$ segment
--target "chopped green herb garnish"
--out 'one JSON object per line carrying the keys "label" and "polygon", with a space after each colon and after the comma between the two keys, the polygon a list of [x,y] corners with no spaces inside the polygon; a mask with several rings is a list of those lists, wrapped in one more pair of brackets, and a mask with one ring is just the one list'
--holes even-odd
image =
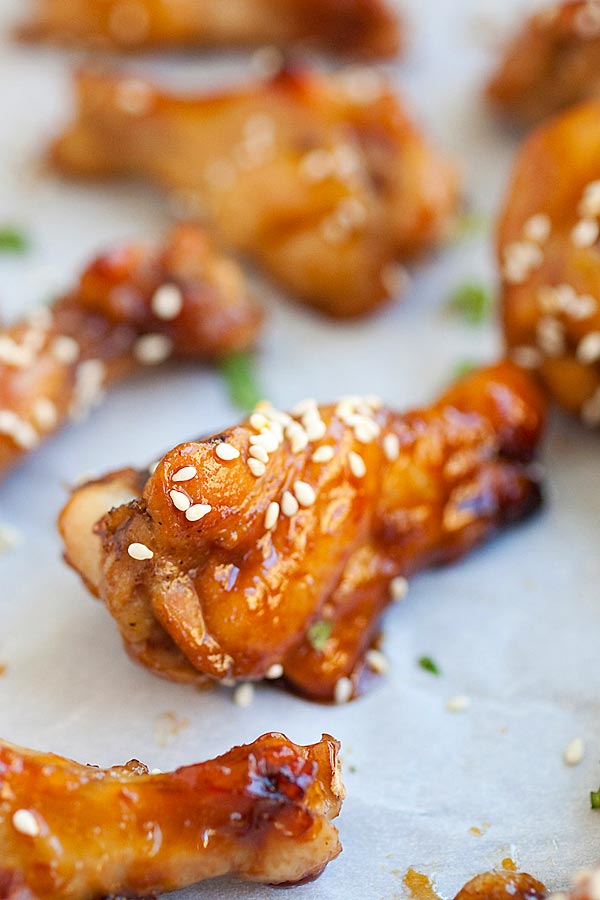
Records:
{"label": "chopped green herb garnish", "polygon": [[488,219],[482,212],[475,210],[468,210],[459,218],[456,224],[456,240],[466,239],[480,235],[486,231],[488,223]]}
{"label": "chopped green herb garnish", "polygon": [[421,656],[418,661],[419,666],[426,671],[436,676],[440,676],[441,672],[438,666],[432,658],[428,656]]}
{"label": "chopped green herb garnish", "polygon": [[312,647],[318,651],[322,651],[331,634],[333,626],[333,622],[326,620],[319,620],[309,627],[307,634],[308,640]]}
{"label": "chopped green herb garnish", "polygon": [[0,252],[5,253],[13,253],[18,254],[25,253],[30,247],[30,241],[23,231],[14,226],[7,225],[3,226],[0,225]]}
{"label": "chopped green herb garnish", "polygon": [[600,788],[596,791],[590,791],[590,797],[591,809],[600,809]]}
{"label": "chopped green herb garnish", "polygon": [[464,360],[457,363],[452,370],[452,381],[460,379],[474,370],[479,366],[479,362],[472,360]]}
{"label": "chopped green herb garnish", "polygon": [[456,289],[449,298],[448,307],[451,312],[460,316],[471,325],[480,325],[489,318],[493,306],[491,292],[485,286],[472,283],[466,283]]}
{"label": "chopped green herb garnish", "polygon": [[236,352],[222,359],[220,369],[227,385],[230,399],[233,405],[244,411],[252,410],[262,397],[262,393],[259,387],[256,370],[256,362],[253,354],[245,352]]}

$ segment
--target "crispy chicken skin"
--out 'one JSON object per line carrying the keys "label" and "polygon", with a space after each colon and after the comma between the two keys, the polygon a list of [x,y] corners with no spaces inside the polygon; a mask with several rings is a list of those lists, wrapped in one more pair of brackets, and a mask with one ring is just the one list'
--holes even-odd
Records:
{"label": "crispy chicken skin", "polygon": [[271,733],[214,759],[168,773],[150,774],[146,766],[136,761],[105,770],[0,742],[0,900],[98,900],[107,896],[150,897],[227,873],[247,880],[273,884],[292,884],[315,878],[342,850],[332,821],[339,813],[344,796],[338,759],[339,743],[326,734],[318,743],[305,747],[294,744],[281,734]]}
{"label": "crispy chicken skin", "polygon": [[470,880],[456,895],[455,900],[507,900],[508,896],[514,900],[542,900],[549,894],[543,884],[526,873],[520,873],[500,871],[492,871],[477,876]]}
{"label": "crispy chicken skin", "polygon": [[508,44],[498,67],[487,87],[487,98],[494,108],[505,117],[523,125],[536,122],[570,105],[600,95],[600,4],[595,0],[568,0],[549,7],[528,18],[521,29]]}
{"label": "crispy chicken skin", "polygon": [[351,316],[368,312],[400,289],[398,260],[406,260],[438,243],[446,235],[457,205],[456,171],[432,150],[408,118],[400,101],[373,70],[348,70],[332,75],[307,70],[283,72],[269,81],[207,97],[169,93],[137,79],[85,70],[77,76],[78,111],[76,120],[54,147],[53,160],[65,174],[76,176],[134,175],[159,184],[190,212],[210,221],[222,241],[257,261],[292,294],[334,316]]}
{"label": "crispy chicken skin", "polygon": [[579,416],[590,425],[600,425],[600,249],[598,241],[600,214],[600,104],[599,100],[579,106],[541,126],[527,139],[517,159],[498,228],[498,254],[502,275],[503,318],[506,342],[513,359],[522,365],[536,371],[550,394],[566,410]]}
{"label": "crispy chicken skin", "polygon": [[395,55],[401,47],[401,29],[399,19],[384,0],[226,0],[179,0],[167,3],[162,0],[38,0],[32,21],[21,29],[22,36],[29,39],[46,39],[59,42],[121,51],[164,48],[211,48],[268,44],[286,48],[299,43],[314,45],[331,52],[369,57],[386,57]]}
{"label": "crispy chicken skin", "polygon": [[100,400],[107,385],[141,366],[158,363],[173,355],[183,358],[210,359],[254,344],[263,317],[249,295],[244,276],[236,264],[219,253],[205,233],[194,226],[181,226],[173,232],[163,247],[157,248],[136,244],[120,247],[96,259],[85,271],[75,289],[50,307],[39,310],[29,319],[0,332],[0,476],[68,419],[81,417]]}
{"label": "crispy chicken skin", "polygon": [[[68,560],[115,617],[129,655],[159,675],[179,681],[284,678],[284,684],[309,697],[324,701],[348,699],[371,669],[381,614],[408,575],[426,566],[451,562],[497,530],[537,509],[541,492],[528,464],[534,456],[543,426],[544,404],[539,391],[524,373],[508,362],[464,377],[431,407],[400,416],[373,398],[350,397],[322,408],[307,400],[289,416],[264,403],[241,425],[202,441],[184,443],[167,453],[151,476],[126,469],[75,489],[59,520]],[[324,640],[314,641],[315,622]]]}

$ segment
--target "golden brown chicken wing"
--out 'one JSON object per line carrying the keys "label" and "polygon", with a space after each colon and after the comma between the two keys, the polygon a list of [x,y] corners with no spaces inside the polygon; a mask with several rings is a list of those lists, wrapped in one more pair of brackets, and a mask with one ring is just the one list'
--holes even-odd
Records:
{"label": "golden brown chicken wing", "polygon": [[517,160],[498,229],[498,252],[502,275],[503,313],[506,342],[513,359],[522,365],[536,371],[553,398],[568,411],[579,415],[590,425],[600,425],[600,105],[600,101],[582,105],[539,127],[526,142]]}
{"label": "golden brown chicken wing", "polygon": [[316,877],[341,851],[337,831],[331,822],[339,813],[344,796],[338,759],[339,743],[326,734],[314,746],[297,746],[281,734],[271,733],[209,761],[167,773],[150,774],[146,766],[136,761],[106,770],[81,765],[55,755],[37,753],[0,741],[0,900],[99,900],[108,896],[150,897],[226,873],[263,883],[292,884]]}
{"label": "golden brown chicken wing", "polygon": [[456,895],[455,900],[506,900],[509,896],[513,900],[542,900],[549,895],[544,885],[526,873],[499,871],[491,871],[477,876],[470,880]]}
{"label": "golden brown chicken wing", "polygon": [[37,7],[31,23],[21,29],[25,38],[44,39],[105,49],[128,50],[163,48],[206,48],[268,44],[286,48],[299,43],[315,45],[332,52],[372,57],[394,55],[401,47],[400,20],[384,0],[225,0],[110,0],[37,0]]}
{"label": "golden brown chicken wing", "polygon": [[79,176],[137,175],[157,183],[186,204],[186,211],[210,220],[221,240],[253,258],[293,294],[335,316],[349,316],[367,312],[398,290],[398,259],[407,259],[435,244],[443,237],[456,208],[457,182],[454,170],[430,149],[406,115],[402,105],[373,71],[332,74],[286,71],[269,82],[218,95],[195,97],[164,92],[144,81],[86,71],[77,78],[79,109],[76,121],[54,147],[54,160],[64,173]]}
{"label": "golden brown chicken wing", "polygon": [[600,0],[567,0],[532,15],[508,45],[502,59],[487,88],[487,96],[491,104],[505,117],[526,124],[540,120],[576,102],[600,96]]}
{"label": "golden brown chicken wing", "polygon": [[100,401],[108,384],[140,366],[152,366],[172,356],[209,359],[250,346],[257,338],[262,315],[250,297],[243,274],[236,264],[216,251],[211,240],[198,228],[184,225],[176,230],[161,249],[135,244],[119,248],[95,260],[83,274],[76,289],[50,307],[39,310],[31,318],[0,333],[0,475],[69,419],[79,418]]}
{"label": "golden brown chicken wing", "polygon": [[376,397],[346,397],[336,405],[320,407],[306,400],[288,416],[265,403],[243,424],[207,439],[178,446],[162,459],[151,476],[126,469],[76,489],[60,518],[67,559],[115,617],[128,653],[155,673],[178,681],[219,680],[226,682],[285,677],[285,683],[313,699],[343,701],[359,689],[361,675],[380,667],[381,655],[373,652],[383,609],[405,589],[405,577],[422,567],[455,560],[493,532],[537,509],[541,490],[527,464],[535,453],[543,425],[544,407],[539,391],[518,368],[507,363],[464,377],[433,406],[402,416],[382,406]]}

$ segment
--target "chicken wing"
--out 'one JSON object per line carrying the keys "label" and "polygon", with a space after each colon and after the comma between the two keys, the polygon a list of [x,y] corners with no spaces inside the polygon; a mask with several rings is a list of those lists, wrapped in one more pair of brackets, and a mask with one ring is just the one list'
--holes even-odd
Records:
{"label": "chicken wing", "polygon": [[20,31],[28,39],[44,39],[104,49],[127,50],[166,48],[209,48],[268,44],[286,48],[299,43],[314,45],[331,52],[369,57],[392,56],[401,48],[401,28],[399,19],[384,0],[226,0],[173,0],[167,4],[162,0],[37,0],[37,7],[31,22]]}
{"label": "chicken wing", "polygon": [[498,253],[501,270],[505,338],[512,358],[520,364],[537,372],[552,397],[567,410],[580,416],[589,425],[600,425],[600,229],[600,105],[600,101],[582,105],[539,127],[526,142],[517,160],[498,229]]}
{"label": "chicken wing", "polygon": [[491,871],[477,876],[470,880],[456,895],[455,900],[507,900],[508,895],[514,900],[543,900],[548,896],[548,892],[543,884],[526,873],[502,871]]}
{"label": "chicken wing", "polygon": [[567,0],[532,15],[509,43],[498,67],[487,87],[488,101],[504,116],[523,125],[536,122],[576,102],[600,96],[600,0]]}
{"label": "chicken wing", "polygon": [[156,674],[178,681],[219,680],[226,683],[284,676],[284,684],[314,699],[342,702],[361,689],[361,676],[381,667],[381,654],[374,652],[381,614],[392,598],[402,595],[406,576],[425,566],[454,561],[499,528],[530,514],[540,503],[540,488],[530,467],[543,427],[544,405],[538,388],[512,364],[504,363],[459,380],[434,406],[401,416],[373,397],[348,397],[329,407],[305,400],[289,416],[265,403],[243,424],[201,441],[181,444],[162,459],[153,473],[124,470],[75,489],[59,522],[68,560],[115,618],[128,653]]}
{"label": "chicken wing", "polygon": [[344,796],[338,759],[339,743],[326,734],[314,746],[297,746],[281,734],[271,733],[209,761],[167,773],[150,774],[146,766],[134,760],[123,766],[104,770],[0,742],[0,900],[99,900],[108,896],[150,897],[226,873],[262,883],[291,884],[315,878],[341,851],[337,831],[331,822],[339,813]]}
{"label": "chicken wing", "polygon": [[256,339],[263,316],[249,295],[244,276],[235,262],[219,254],[205,233],[193,226],[180,226],[161,249],[136,245],[121,247],[95,260],[83,274],[76,288],[49,308],[38,310],[29,319],[0,332],[0,475],[69,419],[80,417],[100,401],[107,385],[138,367],[157,364],[171,356],[210,359],[250,346]]}
{"label": "chicken wing", "polygon": [[270,81],[216,95],[195,97],[162,91],[147,82],[122,76],[111,76],[87,70],[77,76],[78,118],[53,148],[54,163],[66,174],[80,176],[136,175],[159,184],[185,205],[185,212],[208,219],[223,242],[255,259],[292,294],[334,316],[353,316],[368,311],[399,290],[402,272],[397,263],[431,247],[444,237],[456,209],[457,181],[454,169],[433,152],[409,120],[400,101],[375,72],[350,70],[332,76],[310,71],[285,71]]}

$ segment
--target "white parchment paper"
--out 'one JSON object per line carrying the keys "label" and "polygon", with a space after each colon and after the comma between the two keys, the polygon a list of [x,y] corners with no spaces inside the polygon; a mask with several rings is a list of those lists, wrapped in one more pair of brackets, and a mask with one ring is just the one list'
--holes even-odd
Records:
{"label": "white parchment paper", "polygon": [[[343,739],[348,796],[339,824],[345,851],[317,883],[296,889],[297,900],[388,900],[405,896],[402,876],[410,865],[432,876],[443,895],[451,896],[468,877],[509,857],[554,887],[562,886],[576,868],[594,863],[600,855],[600,814],[589,810],[589,790],[600,784],[600,618],[598,533],[600,482],[598,438],[563,420],[555,421],[545,450],[550,494],[545,512],[452,568],[416,577],[407,600],[387,615],[385,648],[393,671],[368,697],[342,708],[317,707],[265,686],[249,709],[237,709],[224,688],[205,694],[155,679],[126,659],[113,622],[62,562],[54,523],[68,484],[83,472],[98,472],[127,463],[146,463],[179,440],[216,429],[237,418],[217,373],[189,366],[139,378],[111,392],[110,401],[85,424],[64,431],[0,487],[0,521],[19,530],[23,543],[0,559],[0,662],[8,667],[0,682],[0,733],[12,741],[104,765],[136,757],[163,769],[204,759],[269,730],[282,730],[298,742],[311,742],[326,730]],[[467,279],[493,281],[489,231],[452,247],[418,268],[406,301],[356,324],[334,324],[281,300],[270,285],[259,284],[271,313],[259,368],[270,399],[283,408],[308,395],[327,400],[348,392],[376,392],[400,408],[432,398],[462,359],[492,359],[500,344],[493,323],[475,330],[443,313],[449,290]],[[134,186],[61,184],[39,164],[48,139],[69,116],[68,68],[74,58],[52,50],[18,47],[5,40],[0,49],[0,221],[22,222],[36,244],[29,257],[0,257],[0,310],[3,318],[14,317],[68,284],[92,252],[126,237],[161,234],[169,224],[163,206],[151,191]],[[532,4],[517,0],[415,0],[410,5],[413,44],[407,57],[389,70],[411,99],[416,115],[446,150],[462,159],[469,199],[492,222],[517,141],[490,119],[479,103],[479,89],[501,26]],[[189,83],[214,84],[247,70],[243,60],[188,59],[170,63]],[[187,897],[265,900],[282,896],[276,890],[222,880],[190,890]],[[167,711],[190,722],[167,747],[156,743],[156,720]],[[566,745],[580,735],[588,748],[581,766],[567,769],[561,758]],[[1,0],[0,23],[5,33],[25,5],[17,0]],[[461,715],[445,711],[446,700],[459,693],[471,697],[471,709]],[[415,660],[427,652],[443,670],[438,679],[419,669]]]}

